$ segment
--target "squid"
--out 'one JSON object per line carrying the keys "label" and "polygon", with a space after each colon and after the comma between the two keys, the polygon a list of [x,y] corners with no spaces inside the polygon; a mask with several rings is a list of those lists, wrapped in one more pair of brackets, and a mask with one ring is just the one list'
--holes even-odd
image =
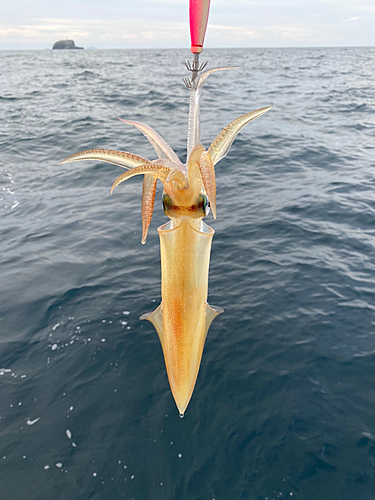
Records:
{"label": "squid", "polygon": [[236,118],[223,129],[206,150],[200,139],[200,97],[204,84],[211,73],[232,67],[215,68],[201,72],[205,67],[184,63],[193,74],[190,79],[185,79],[185,84],[190,90],[190,99],[187,140],[187,163],[183,164],[165,140],[151,127],[141,122],[125,120],[121,121],[140,130],[150,142],[155,150],[158,159],[149,160],[129,152],[100,149],[86,150],[68,157],[59,163],[65,163],[88,160],[108,162],[126,169],[113,183],[111,192],[123,182],[137,175],[143,175],[142,205],[142,245],[146,242],[147,235],[153,213],[157,181],[163,184],[162,200],[164,212],[170,220],[159,228],[161,264],[161,289],[162,301],[155,311],[142,315],[140,319],[150,321],[156,329],[161,345],[170,386],[179,414],[183,416],[192,396],[199,370],[207,332],[214,318],[222,313],[224,309],[207,304],[209,264],[212,239],[215,231],[202,220],[212,211],[213,218],[217,218],[216,197],[215,165],[226,156],[235,138],[244,126],[270,110],[272,106],[261,108]]}

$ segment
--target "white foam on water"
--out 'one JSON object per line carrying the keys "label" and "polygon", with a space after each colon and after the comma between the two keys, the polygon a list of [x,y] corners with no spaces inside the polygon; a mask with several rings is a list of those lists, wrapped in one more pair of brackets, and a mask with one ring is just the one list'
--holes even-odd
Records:
{"label": "white foam on water", "polygon": [[311,338],[305,339],[298,341],[294,342],[295,345],[301,345],[310,343],[316,340],[316,338],[312,337]]}
{"label": "white foam on water", "polygon": [[29,426],[33,425],[40,420],[40,416],[39,418],[37,418],[33,420],[28,419],[26,422]]}
{"label": "white foam on water", "polygon": [[366,437],[372,440],[374,440],[374,436],[369,432],[368,431],[364,431],[360,434],[362,434],[362,436]]}
{"label": "white foam on water", "polygon": [[53,332],[54,331],[59,327],[61,323],[56,323],[58,324],[55,324],[52,328]]}

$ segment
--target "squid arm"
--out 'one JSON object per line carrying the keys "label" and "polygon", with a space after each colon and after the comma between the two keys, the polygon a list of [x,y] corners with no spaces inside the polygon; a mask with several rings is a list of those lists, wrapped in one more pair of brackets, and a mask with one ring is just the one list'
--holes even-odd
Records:
{"label": "squid arm", "polygon": [[144,176],[142,192],[142,200],[141,204],[142,208],[142,236],[141,243],[145,245],[149,227],[152,219],[154,207],[155,198],[157,183],[157,175],[151,174],[145,174]]}
{"label": "squid arm", "polygon": [[177,182],[183,186],[186,184],[186,179],[181,171],[174,171],[168,166],[161,164],[151,163],[141,165],[130,170],[119,176],[114,182],[111,188],[111,195],[114,189],[120,184],[126,180],[134,176],[138,175],[147,174],[151,174],[159,178],[162,182],[166,182],[168,177],[171,173],[175,174],[173,178],[174,181]]}
{"label": "squid arm", "polygon": [[208,150],[212,158],[214,165],[226,156],[234,140],[238,134],[248,123],[262,115],[271,109],[271,105],[243,115],[234,120],[222,130],[211,144]]}
{"label": "squid arm", "polygon": [[[159,159],[167,159],[177,165],[180,170],[183,170],[183,166],[176,154],[164,139],[151,127],[141,122],[136,121],[124,120],[120,118],[119,120],[123,122],[134,126],[142,132],[154,148]],[[157,177],[151,174],[145,174],[144,177],[142,193],[142,236],[141,243],[145,245],[149,226],[152,220],[157,182]]]}
{"label": "squid arm", "polygon": [[148,160],[136,155],[127,152],[110,150],[106,149],[92,149],[90,150],[86,150],[72,155],[58,163],[63,164],[78,161],[89,160],[102,161],[114,164],[128,169],[147,163],[152,163]]}
{"label": "squid arm", "polygon": [[[59,163],[62,164],[78,161],[89,160],[102,161],[114,164],[122,167],[128,169],[151,163],[150,161],[137,155],[125,152],[103,149],[93,149],[80,152],[70,156]],[[156,192],[157,177],[152,174],[145,174],[144,179],[142,193],[142,237],[141,242],[145,245],[149,226],[151,222],[153,213],[155,196]]]}
{"label": "squid arm", "polygon": [[149,141],[154,148],[157,154],[159,159],[167,159],[180,166],[180,169],[182,169],[182,164],[176,154],[164,139],[151,127],[141,122],[118,119],[123,122],[134,126],[142,132]]}

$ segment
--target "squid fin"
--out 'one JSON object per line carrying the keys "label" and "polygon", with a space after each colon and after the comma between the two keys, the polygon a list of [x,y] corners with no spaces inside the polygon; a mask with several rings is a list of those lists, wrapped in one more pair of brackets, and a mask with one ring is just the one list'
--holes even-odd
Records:
{"label": "squid fin", "polygon": [[207,333],[213,320],[219,315],[223,313],[224,311],[225,310],[220,307],[216,306],[210,306],[206,301],[206,308],[205,329],[205,336],[207,336]]}
{"label": "squid fin", "polygon": [[155,311],[148,313],[143,314],[140,318],[140,320],[147,320],[151,322],[155,328],[158,334],[160,342],[163,348],[164,338],[163,331],[163,327],[162,302]]}
{"label": "squid fin", "polygon": [[91,160],[108,162],[128,169],[133,168],[140,165],[150,163],[149,160],[143,158],[137,155],[132,154],[127,152],[117,151],[105,149],[93,149],[87,150],[71,155],[58,163],[63,164],[78,161]]}
{"label": "squid fin", "polygon": [[[158,334],[162,347],[164,342],[163,327],[162,302],[155,311],[148,313],[143,314],[140,318],[140,320],[147,320],[151,322],[155,328]],[[210,306],[206,301],[206,307],[205,330],[205,338],[212,322],[216,317],[224,312],[224,309],[217,306]]]}
{"label": "squid fin", "polygon": [[234,140],[243,127],[253,120],[270,110],[273,106],[269,106],[243,115],[234,120],[222,130],[209,147],[208,151],[212,158],[214,165],[227,155]]}

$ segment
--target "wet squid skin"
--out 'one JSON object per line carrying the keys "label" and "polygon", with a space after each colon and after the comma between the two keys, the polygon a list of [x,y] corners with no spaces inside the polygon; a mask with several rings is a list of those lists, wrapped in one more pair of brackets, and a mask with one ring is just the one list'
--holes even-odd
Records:
{"label": "wet squid skin", "polygon": [[179,413],[183,414],[189,402],[193,392],[199,369],[205,341],[208,329],[213,319],[223,311],[219,308],[211,307],[207,304],[208,275],[211,244],[214,231],[203,223],[195,226],[189,223],[189,219],[184,219],[174,228],[172,223],[168,223],[158,229],[160,238],[162,277],[162,302],[155,312],[144,315],[140,319],[147,319],[152,322],[158,333],[162,347],[170,385]]}
{"label": "wet squid skin", "polygon": [[200,141],[199,99],[202,88],[210,73],[226,68],[214,68],[203,73],[194,81],[191,89],[188,130],[188,160],[186,165],[181,163],[176,154],[158,133],[147,125],[140,122],[121,120],[136,127],[143,132],[155,149],[158,159],[151,161],[139,156],[126,152],[101,149],[87,150],[68,157],[60,163],[88,160],[104,161],[123,167],[127,171],[116,179],[112,186],[111,193],[119,184],[136,175],[144,175],[142,195],[142,243],[145,243],[153,212],[157,180],[163,182],[163,205],[165,214],[170,218],[169,222],[158,228],[160,242],[162,277],[162,302],[156,310],[140,317],[150,321],[156,329],[162,346],[170,387],[180,414],[184,414],[192,395],[198,374],[207,331],[214,318],[224,310],[207,304],[209,262],[212,238],[215,232],[201,220],[211,211],[216,219],[216,197],[215,164],[226,156],[235,137],[244,126],[269,110],[270,106],[240,116],[223,129],[206,151]]}

